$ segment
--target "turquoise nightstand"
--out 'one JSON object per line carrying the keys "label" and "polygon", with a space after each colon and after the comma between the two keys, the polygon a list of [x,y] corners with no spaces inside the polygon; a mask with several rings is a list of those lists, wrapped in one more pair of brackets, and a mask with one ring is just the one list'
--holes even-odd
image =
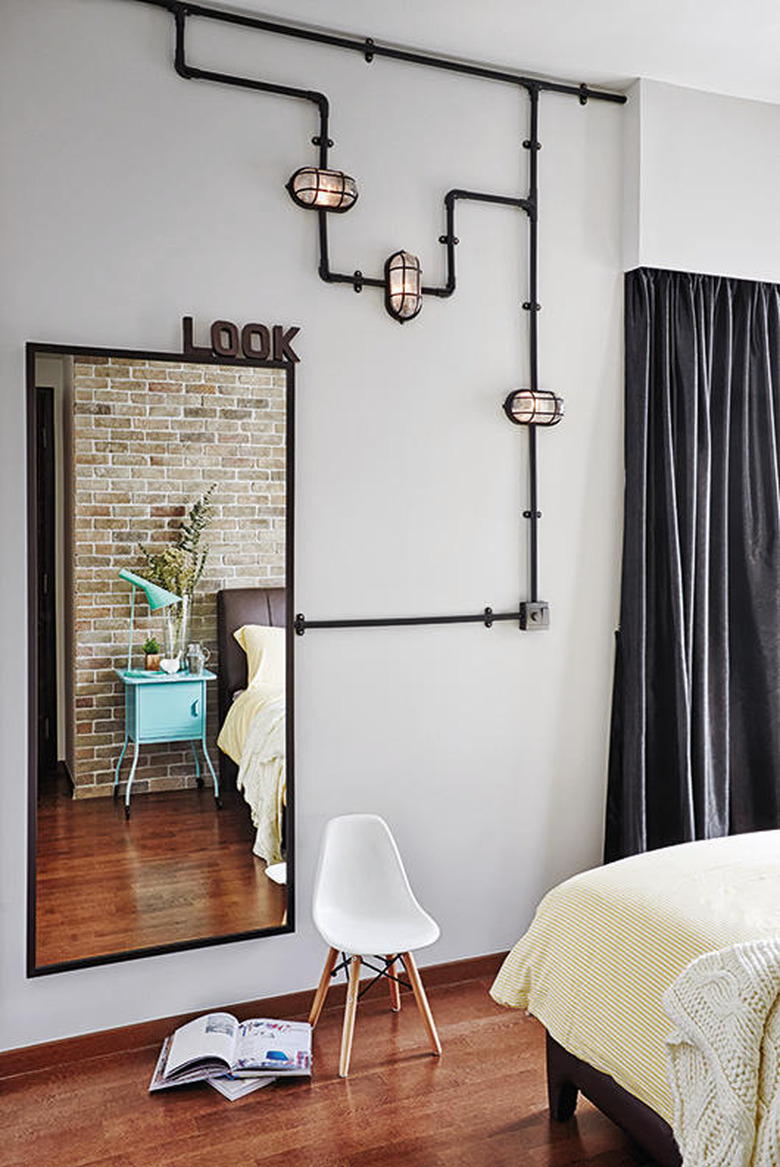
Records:
{"label": "turquoise nightstand", "polygon": [[221,807],[218,778],[208,753],[206,742],[206,684],[217,676],[206,669],[199,675],[181,672],[172,675],[136,670],[115,670],[125,687],[125,739],[116,768],[113,792],[118,797],[120,769],[130,740],[134,741],[134,754],[125,794],[125,817],[129,819],[131,789],[138,762],[140,744],[181,741],[189,742],[195,761],[197,786],[204,787],[195,742],[199,741],[214,782],[216,806]]}

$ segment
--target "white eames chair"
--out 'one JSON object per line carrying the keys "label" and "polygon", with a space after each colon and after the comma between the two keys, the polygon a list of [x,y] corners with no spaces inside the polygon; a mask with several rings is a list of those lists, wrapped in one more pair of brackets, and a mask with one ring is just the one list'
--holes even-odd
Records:
{"label": "white eames chair", "polygon": [[399,982],[396,977],[399,960],[403,963],[434,1054],[441,1055],[441,1046],[412,950],[433,944],[440,935],[439,927],[418,903],[409,884],[395,840],[383,818],[373,814],[353,814],[334,818],[325,826],[313,898],[314,923],[330,948],[308,1020],[314,1028],[319,1018],[339,954],[343,953],[349,976],[342,1037],[339,1071],[341,1077],[348,1075],[358,997],[361,966],[367,956],[377,956],[384,966],[373,971],[390,978],[390,1001],[393,1011],[400,1010]]}

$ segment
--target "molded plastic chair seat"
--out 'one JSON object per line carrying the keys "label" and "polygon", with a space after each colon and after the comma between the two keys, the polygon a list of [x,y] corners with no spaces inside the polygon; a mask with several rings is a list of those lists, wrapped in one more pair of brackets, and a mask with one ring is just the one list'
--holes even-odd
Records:
{"label": "molded plastic chair seat", "polygon": [[349,966],[349,981],[340,1064],[340,1076],[348,1075],[362,957],[370,955],[385,956],[385,966],[379,973],[390,978],[392,1008],[400,1010],[400,996],[396,975],[397,959],[401,959],[406,970],[434,1052],[440,1054],[440,1043],[411,950],[432,944],[441,935],[438,925],[416,900],[410,885],[395,841],[384,819],[372,814],[354,814],[333,819],[326,825],[315,884],[313,910],[315,925],[330,949],[309,1017],[311,1024],[316,1026],[339,952],[345,953]]}
{"label": "molded plastic chair seat", "polygon": [[392,952],[396,953],[423,948],[435,942],[439,938],[440,930],[435,921],[415,902],[409,913],[395,917],[375,919],[358,918],[351,912],[331,907],[323,909],[315,921],[319,932],[328,945],[345,953],[363,955]]}

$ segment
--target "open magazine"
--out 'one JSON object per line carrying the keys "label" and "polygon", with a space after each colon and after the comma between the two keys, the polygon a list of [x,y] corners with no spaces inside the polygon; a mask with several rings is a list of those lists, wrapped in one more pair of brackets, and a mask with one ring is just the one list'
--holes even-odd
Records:
{"label": "open magazine", "polygon": [[250,1077],[272,1078],[309,1075],[311,1071],[311,1027],[308,1023],[258,1019],[241,1022],[228,1013],[211,1013],[180,1027],[163,1044],[149,1089],[155,1091],[182,1084],[230,1075],[235,1078]]}

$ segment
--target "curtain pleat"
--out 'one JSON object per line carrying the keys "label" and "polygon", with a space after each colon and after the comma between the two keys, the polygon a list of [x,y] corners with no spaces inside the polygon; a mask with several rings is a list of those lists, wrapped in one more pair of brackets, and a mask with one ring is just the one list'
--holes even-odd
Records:
{"label": "curtain pleat", "polygon": [[620,631],[617,638],[608,789],[605,855],[606,860],[685,841],[780,826],[780,456],[780,287],[734,279],[639,268],[625,276],[625,509]]}

